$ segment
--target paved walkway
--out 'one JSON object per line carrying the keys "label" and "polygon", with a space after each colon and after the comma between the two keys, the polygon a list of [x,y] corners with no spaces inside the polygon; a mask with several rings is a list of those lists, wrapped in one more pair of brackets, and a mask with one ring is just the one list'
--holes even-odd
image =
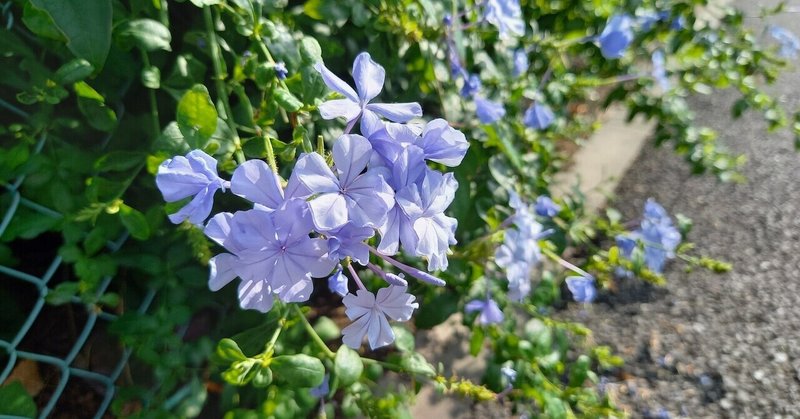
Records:
{"label": "paved walkway", "polygon": [[[767,134],[761,115],[749,113],[737,121],[730,120],[730,107],[739,95],[732,91],[691,99],[698,123],[718,130],[721,142],[735,152],[749,156],[744,172],[749,181],[744,184],[721,184],[711,176],[691,176],[687,165],[668,149],[645,148],[619,185],[617,206],[629,219],[637,216],[648,196],[663,204],[671,214],[682,213],[694,219],[694,229],[689,237],[706,254],[734,263],[734,271],[723,276],[699,270],[687,274],[674,263],[667,273],[669,283],[663,290],[635,284],[634,289],[591,307],[587,315],[573,312],[593,330],[597,341],[613,345],[626,358],[628,379],[611,387],[636,418],[663,408],[674,417],[800,417],[800,155],[794,149],[790,132]],[[771,91],[790,112],[800,105],[800,71],[789,71]],[[800,14],[795,13],[768,20],[800,34]],[[753,17],[764,3],[737,1],[737,5]]]}

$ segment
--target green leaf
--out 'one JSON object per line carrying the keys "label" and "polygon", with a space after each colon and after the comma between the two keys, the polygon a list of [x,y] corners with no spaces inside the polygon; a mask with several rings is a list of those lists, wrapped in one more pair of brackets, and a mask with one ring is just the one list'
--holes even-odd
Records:
{"label": "green leaf", "polygon": [[271,335],[278,326],[279,314],[272,314],[277,312],[277,310],[271,310],[262,324],[235,335],[231,339],[236,342],[245,354],[256,354],[263,350],[267,340],[266,336]]}
{"label": "green leaf", "polygon": [[303,63],[308,64],[313,64],[322,61],[322,52],[321,47],[317,40],[311,37],[304,37],[300,43],[300,55]]}
{"label": "green leaf", "polygon": [[69,85],[83,80],[90,76],[94,72],[95,68],[86,60],[81,58],[76,58],[61,66],[56,72],[54,78],[56,82],[62,85]]}
{"label": "green leaf", "polygon": [[25,417],[35,417],[37,413],[36,405],[32,397],[26,391],[20,381],[15,381],[0,387],[0,414],[7,415]]}
{"label": "green leaf", "polygon": [[337,351],[334,362],[334,371],[338,378],[341,386],[348,386],[358,380],[362,373],[364,368],[363,363],[360,356],[346,345],[342,345]]}
{"label": "green leaf", "polygon": [[131,42],[144,51],[151,51],[160,50],[170,51],[171,34],[168,28],[160,22],[150,19],[137,19],[122,24],[119,28],[117,34],[122,42]]}
{"label": "green leaf", "polygon": [[295,112],[299,110],[303,105],[301,101],[295,97],[292,93],[287,90],[283,88],[276,88],[273,93],[273,97],[280,107],[284,109],[289,112]]}
{"label": "green leaf", "polygon": [[80,98],[96,100],[101,102],[105,102],[105,98],[93,88],[89,85],[82,81],[74,83],[73,88],[77,96]]}
{"label": "green leaf", "polygon": [[66,42],[66,39],[56,26],[54,21],[47,12],[34,6],[31,2],[26,2],[23,10],[22,21],[27,28],[36,35],[40,37],[59,41]]}
{"label": "green leaf", "polygon": [[259,388],[263,388],[268,386],[272,383],[273,379],[273,375],[272,371],[269,367],[261,366],[260,367],[253,377],[252,380],[252,386]]}
{"label": "green leaf", "polygon": [[477,356],[482,348],[485,336],[482,328],[473,328],[469,346],[471,356]]}
{"label": "green leaf", "polygon": [[436,372],[434,368],[421,354],[414,352],[410,353],[406,353],[401,360],[401,365],[403,369],[409,372],[425,376],[432,377],[436,375]]}
{"label": "green leaf", "polygon": [[119,211],[121,222],[135,239],[142,240],[146,240],[150,235],[150,228],[144,215],[139,211],[123,203],[120,206],[120,211]]}
{"label": "green leaf", "polygon": [[232,366],[221,374],[222,378],[227,382],[234,385],[239,385],[239,386],[247,384],[255,376],[258,371],[260,362],[254,359],[246,359],[234,362]]}
{"label": "green leaf", "polygon": [[66,281],[59,284],[46,295],[46,303],[53,305],[60,305],[68,303],[79,291],[79,282]]}
{"label": "green leaf", "polygon": [[298,354],[294,355],[284,355],[273,358],[271,365],[275,379],[285,383],[292,387],[314,387],[320,385],[324,378],[325,369],[322,363],[319,359],[303,354]]}
{"label": "green leaf", "polygon": [[410,352],[414,351],[415,347],[415,342],[413,334],[404,327],[396,324],[391,326],[395,336],[395,345],[400,351],[405,352]]}
{"label": "green leaf", "polygon": [[216,5],[220,3],[220,0],[190,0],[191,3],[198,7],[203,7],[207,6]]}
{"label": "green leaf", "polygon": [[86,118],[89,125],[98,130],[107,132],[112,130],[116,127],[117,121],[116,113],[105,105],[103,96],[85,82],[81,81],[74,84],[73,87],[78,97],[78,107],[81,112]]}
{"label": "green leaf", "polygon": [[324,316],[320,316],[316,323],[313,327],[315,332],[325,341],[332,340],[337,338],[341,335],[341,331],[334,321],[328,317]]}
{"label": "green leaf", "polygon": [[217,346],[216,350],[216,354],[222,359],[230,362],[237,361],[241,361],[247,359],[235,341],[229,338],[225,338],[220,340]]}
{"label": "green leaf", "polygon": [[114,129],[117,122],[116,113],[102,102],[94,100],[81,98],[79,96],[78,101],[78,107],[81,112],[86,118],[90,126],[100,131],[108,132]]}
{"label": "green leaf", "polygon": [[160,71],[158,67],[154,66],[150,66],[142,69],[141,77],[141,81],[144,86],[150,89],[156,89],[160,88],[161,78]]}
{"label": "green leaf", "polygon": [[46,12],[52,19],[57,28],[67,40],[67,47],[76,57],[86,59],[99,71],[103,67],[111,45],[112,6],[110,0],[75,1],[53,0],[31,0],[32,4]]}
{"label": "green leaf", "polygon": [[133,151],[114,151],[102,156],[95,162],[94,167],[98,172],[117,171],[125,171],[136,167],[144,161],[146,156],[144,153]]}
{"label": "green leaf", "polygon": [[203,148],[216,130],[217,126],[217,111],[212,102],[207,89],[204,85],[197,84],[185,93],[178,103],[177,114],[177,122],[180,131],[183,135],[190,147],[197,149]]}

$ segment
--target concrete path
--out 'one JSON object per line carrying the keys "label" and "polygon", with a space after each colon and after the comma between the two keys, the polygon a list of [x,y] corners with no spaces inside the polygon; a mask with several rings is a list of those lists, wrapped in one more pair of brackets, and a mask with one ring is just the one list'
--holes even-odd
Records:
{"label": "concrete path", "polygon": [[[674,417],[800,417],[800,155],[794,151],[790,133],[767,134],[761,116],[753,112],[734,122],[730,118],[730,107],[739,96],[732,91],[690,99],[691,108],[697,113],[697,123],[719,130],[721,142],[735,152],[746,154],[749,161],[743,172],[749,181],[744,184],[723,184],[708,176],[691,176],[687,165],[667,149],[657,150],[646,147],[620,183],[616,205],[630,219],[638,216],[647,197],[655,197],[671,214],[682,213],[692,217],[695,227],[688,238],[707,254],[734,263],[734,271],[724,276],[698,270],[687,274],[673,264],[667,275],[669,283],[663,290],[637,284],[624,295],[611,296],[582,314],[576,308],[572,314],[590,326],[598,342],[611,345],[626,358],[626,379],[609,387],[634,417],[654,417],[660,408]],[[789,71],[771,91],[790,112],[800,105],[800,71]],[[800,15],[795,13],[768,20],[800,34]],[[756,16],[765,2],[737,1],[748,16]],[[755,28],[762,24],[758,19],[748,20]]]}

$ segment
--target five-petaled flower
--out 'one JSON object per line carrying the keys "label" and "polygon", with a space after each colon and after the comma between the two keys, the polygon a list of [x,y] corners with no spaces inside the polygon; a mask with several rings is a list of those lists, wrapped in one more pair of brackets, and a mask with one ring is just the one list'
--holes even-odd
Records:
{"label": "five-petaled flower", "polygon": [[378,171],[370,168],[365,171],[373,151],[369,141],[360,135],[344,135],[335,142],[332,152],[336,175],[319,153],[308,153],[301,156],[296,163],[293,177],[290,181],[290,189],[294,180],[298,185],[297,196],[310,197],[309,206],[314,224],[318,230],[330,230],[340,228],[350,221],[357,227],[377,227],[385,221],[387,212],[394,203],[392,190]]}
{"label": "five-petaled flower", "polygon": [[344,297],[343,302],[346,308],[346,315],[354,322],[342,330],[343,342],[348,346],[354,349],[360,348],[365,335],[372,350],[391,344],[396,339],[387,318],[397,321],[408,321],[419,304],[415,302],[416,297],[406,292],[406,287],[391,285],[384,288],[379,289],[376,295],[364,289],[359,289],[355,295],[349,294]]}
{"label": "five-petaled flower", "polygon": [[355,90],[344,81],[332,72],[321,62],[316,64],[315,68],[321,75],[326,85],[331,89],[345,96],[345,98],[330,100],[319,106],[320,115],[325,119],[333,119],[339,117],[343,117],[347,120],[348,128],[351,128],[362,114],[375,113],[395,122],[405,122],[422,115],[421,106],[417,103],[394,103],[390,104],[376,103],[369,103],[382,91],[385,78],[385,72],[384,68],[372,60],[369,53],[363,52],[356,57],[353,66],[353,77],[357,90]]}
{"label": "five-petaled flower", "polygon": [[594,301],[597,295],[597,291],[595,285],[595,279],[590,276],[569,276],[565,281],[568,288],[572,294],[574,301],[584,303],[590,303]]}
{"label": "five-petaled flower", "polygon": [[175,202],[193,196],[192,200],[177,212],[168,216],[171,222],[178,224],[187,219],[192,223],[198,225],[202,224],[209,215],[213,204],[213,197],[217,190],[229,187],[229,183],[218,176],[216,168],[217,160],[200,150],[193,150],[185,156],[178,156],[166,160],[159,166],[156,178],[156,183],[166,202]]}
{"label": "five-petaled flower", "polygon": [[502,323],[504,316],[497,303],[492,299],[487,296],[487,299],[472,300],[465,305],[465,312],[470,313],[478,311],[479,313],[477,320],[479,324],[484,325],[495,324]]}
{"label": "five-petaled flower", "polygon": [[209,261],[211,272],[208,287],[213,291],[217,291],[238,276],[241,280],[239,287],[239,298],[241,307],[266,312],[273,306],[273,295],[277,295],[284,302],[306,302],[314,288],[311,277],[326,277],[337,263],[329,258],[326,240],[309,236],[312,226],[308,216],[304,215],[307,210],[303,200],[294,200],[274,212],[257,209],[232,213],[221,213],[214,216],[205,228],[205,234],[230,252],[217,255]]}

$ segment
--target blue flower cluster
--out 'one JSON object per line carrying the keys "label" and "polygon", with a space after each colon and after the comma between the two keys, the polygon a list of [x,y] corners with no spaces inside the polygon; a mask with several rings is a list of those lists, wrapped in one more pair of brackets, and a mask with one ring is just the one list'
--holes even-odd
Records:
{"label": "blue flower cluster", "polygon": [[[216,160],[199,150],[167,160],[159,168],[155,181],[167,201],[175,202],[192,197],[191,201],[169,219],[176,224],[187,220],[200,226],[210,216],[215,191],[227,190],[253,203],[253,209],[214,215],[204,226],[204,233],[228,252],[211,257],[209,286],[214,292],[239,277],[238,295],[241,307],[266,312],[272,308],[275,298],[287,303],[308,301],[314,287],[312,278],[327,278],[330,289],[343,296],[347,316],[354,322],[343,330],[343,342],[357,349],[366,337],[372,349],[393,343],[395,337],[387,320],[407,321],[418,306],[413,295],[406,293],[407,282],[401,275],[385,272],[369,260],[372,254],[411,276],[435,285],[445,285],[443,280],[390,258],[402,249],[406,254],[426,258],[428,271],[447,269],[449,246],[456,243],[454,233],[458,222],[444,213],[453,200],[458,185],[453,175],[431,169],[425,162],[429,161],[452,167],[460,164],[469,146],[465,136],[441,118],[425,123],[408,122],[423,114],[418,103],[371,103],[383,88],[385,70],[366,53],[357,55],[353,68],[354,89],[319,62],[315,67],[328,87],[345,97],[326,101],[318,107],[324,119],[345,118],[345,133],[334,142],[331,154],[333,166],[329,167],[325,157],[317,153],[304,153],[299,157],[287,183],[262,160],[250,160],[238,165],[229,182],[220,178],[216,170]],[[350,260],[374,272],[389,284],[374,294],[365,288]],[[355,295],[349,292],[345,267],[359,287]],[[381,235],[376,249],[368,244],[377,231]],[[350,133],[359,120],[360,134]]]}
{"label": "blue flower cluster", "polygon": [[[482,84],[480,78],[477,74],[470,74],[464,68],[462,61],[455,44],[453,33],[453,20],[450,15],[446,15],[444,21],[446,27],[445,40],[452,75],[456,80],[463,79],[463,84],[460,93],[464,98],[472,98],[475,104],[476,115],[482,124],[493,124],[505,116],[506,110],[501,102],[490,100],[480,94]],[[496,27],[501,40],[507,40],[525,35],[525,23],[523,19],[519,0],[488,0],[479,4],[483,9],[482,19]],[[545,130],[553,123],[555,116],[550,107],[535,100],[526,111],[522,122],[527,126],[537,130]],[[513,67],[511,72],[516,78],[524,75],[528,70],[529,65],[528,52],[523,49],[516,49],[511,54]]]}
{"label": "blue flower cluster", "polygon": [[[648,269],[657,273],[662,273],[667,259],[675,258],[675,250],[682,240],[679,230],[674,225],[669,215],[663,207],[651,198],[645,203],[643,218],[638,229],[629,233],[618,235],[616,241],[622,255],[629,259],[633,257],[634,252],[638,245],[643,246],[643,252],[644,262]],[[622,275],[629,275],[629,272],[621,271]]]}
{"label": "blue flower cluster", "polygon": [[782,58],[791,59],[795,59],[800,51],[800,39],[788,29],[775,25],[770,25],[768,29],[770,36],[778,42],[779,46],[779,54]]}
{"label": "blue flower cluster", "polygon": [[498,247],[495,253],[495,263],[505,271],[508,284],[508,296],[511,300],[520,302],[531,292],[531,276],[534,269],[541,259],[541,255],[538,240],[545,235],[542,225],[535,218],[535,207],[522,201],[516,193],[511,192],[510,207],[515,210],[509,221],[517,228],[510,228],[505,231],[503,244]]}

